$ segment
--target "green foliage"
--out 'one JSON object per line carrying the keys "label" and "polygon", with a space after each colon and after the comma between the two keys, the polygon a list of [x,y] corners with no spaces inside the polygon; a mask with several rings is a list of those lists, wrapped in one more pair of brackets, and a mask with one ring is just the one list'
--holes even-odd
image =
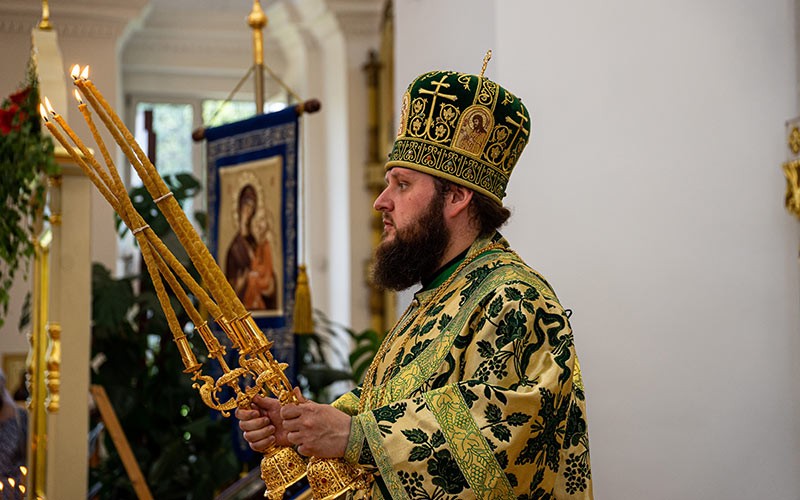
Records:
{"label": "green foliage", "polygon": [[43,134],[38,111],[39,91],[35,65],[31,61],[28,68],[26,80],[21,89],[4,100],[0,109],[0,201],[4,211],[0,219],[0,288],[0,327],[4,323],[10,299],[9,291],[18,270],[28,271],[29,260],[34,250],[32,237],[36,218],[41,214],[44,203],[47,176],[56,174],[58,170],[53,154],[53,146],[49,136]]}
{"label": "green foliage", "polygon": [[361,383],[367,369],[377,353],[383,339],[373,329],[368,329],[358,333],[350,332],[355,344],[355,346],[349,357],[353,373],[353,378],[357,383]]}
{"label": "green foliage", "polygon": [[[217,492],[237,479],[241,466],[233,451],[230,421],[209,410],[202,401],[189,376],[183,372],[184,366],[172,339],[165,316],[143,264],[141,276],[115,279],[107,269],[95,263],[92,278],[93,304],[92,359],[98,361],[92,373],[92,383],[102,385],[106,390],[153,496],[159,499],[210,499]],[[105,449],[109,451],[90,472],[90,481],[101,499],[124,499],[136,497],[113,443],[106,437]],[[193,178],[184,174],[170,177],[168,184],[179,202],[193,195],[200,184]],[[159,211],[142,210],[143,218],[168,242],[171,238],[169,227]],[[185,332],[194,328],[179,302],[173,298],[172,306]],[[134,195],[139,208],[148,206],[144,196]]]}
{"label": "green foliage", "polygon": [[[363,376],[376,354],[383,338],[372,329],[356,332],[348,328],[333,322],[320,312],[316,311],[315,323],[318,332],[307,339],[300,339],[298,345],[300,364],[298,371],[301,377],[311,372],[311,377],[317,376],[316,385],[319,390],[338,380],[351,380],[356,383],[361,383]],[[354,346],[348,358],[350,368],[349,372],[326,369],[327,362],[321,354],[325,351],[320,347],[330,343],[330,340],[340,337],[339,332],[344,332],[353,340]],[[305,346],[310,343],[317,344],[310,347]],[[321,373],[313,373],[317,369]]]}
{"label": "green foliage", "polygon": [[[236,480],[240,467],[232,449],[229,421],[214,416],[202,402],[188,375],[183,373],[183,364],[173,343],[162,311],[152,291],[135,294],[132,278],[114,279],[106,269],[96,263],[93,268],[93,304],[92,359],[104,358],[104,362],[92,374],[92,383],[102,385],[106,390],[154,497],[159,499],[212,498],[213,492]],[[117,451],[109,439],[106,445],[109,455],[90,471],[91,482],[100,484],[100,498],[136,498],[130,482],[125,474]],[[187,321],[179,304],[174,302],[176,311],[183,322]]]}
{"label": "green foliage", "polygon": [[[331,342],[339,336],[336,330],[347,330],[342,327],[333,323],[321,311],[315,311],[315,324],[318,331],[310,334],[299,334],[295,335],[296,358],[297,362],[296,371],[298,380],[298,384],[305,395],[317,402],[329,403],[338,395],[330,394],[329,386],[335,382],[354,379],[350,370],[333,368],[329,355],[336,352]],[[339,359],[337,365],[345,365],[344,360]]]}

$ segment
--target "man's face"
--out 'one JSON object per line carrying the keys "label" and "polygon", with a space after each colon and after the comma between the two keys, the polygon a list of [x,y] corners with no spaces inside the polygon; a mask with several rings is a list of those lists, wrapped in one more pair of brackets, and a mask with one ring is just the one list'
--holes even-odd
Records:
{"label": "man's face", "polygon": [[388,171],[385,177],[387,185],[374,203],[374,209],[382,213],[383,227],[383,243],[394,240],[398,231],[402,231],[415,224],[420,214],[424,212],[430,202],[436,194],[436,186],[432,176],[411,169],[396,167]]}
{"label": "man's face", "polygon": [[410,169],[395,167],[386,174],[387,186],[377,199],[374,205],[375,209],[381,212],[384,224],[383,240],[376,250],[375,267],[373,271],[373,281],[378,287],[395,290],[401,290],[411,286],[432,274],[438,267],[446,249],[450,235],[443,216],[444,197],[437,190],[433,177]]}

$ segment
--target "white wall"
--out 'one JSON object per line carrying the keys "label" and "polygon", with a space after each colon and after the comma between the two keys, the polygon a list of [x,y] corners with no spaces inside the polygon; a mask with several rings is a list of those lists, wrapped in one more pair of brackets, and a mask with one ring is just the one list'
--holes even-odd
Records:
{"label": "white wall", "polygon": [[[595,490],[599,499],[800,499],[800,371],[795,360],[800,353],[798,224],[783,208],[784,121],[798,113],[793,1],[640,2],[620,0],[585,2],[411,0],[397,3],[398,89],[415,75],[432,67],[477,71],[484,48],[473,41],[492,38],[495,56],[486,74],[524,98],[533,115],[533,139],[514,173],[506,202],[516,212],[505,232],[519,253],[551,280],[565,306],[574,309],[573,325],[586,383]],[[458,19],[456,12],[469,12],[469,19]],[[480,30],[473,29],[477,19],[485,22]]]}
{"label": "white wall", "polygon": [[[478,0],[394,0],[393,5],[395,12],[395,110],[399,109],[402,96],[413,79],[425,72],[438,69],[454,70],[469,73],[476,73],[480,71],[485,53],[495,45],[495,12],[494,1]],[[413,287],[398,294],[397,313],[401,315],[417,290]],[[496,66],[491,63],[486,75],[491,77]],[[458,16],[459,11],[470,15]]]}

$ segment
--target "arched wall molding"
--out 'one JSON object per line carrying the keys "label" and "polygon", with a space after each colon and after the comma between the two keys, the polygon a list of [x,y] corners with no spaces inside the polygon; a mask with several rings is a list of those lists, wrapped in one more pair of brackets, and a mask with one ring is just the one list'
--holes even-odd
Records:
{"label": "arched wall molding", "polygon": [[[226,98],[245,75],[252,64],[252,32],[246,23],[247,10],[243,10],[240,5],[223,9],[220,5],[207,9],[202,5],[191,4],[191,15],[178,8],[186,3],[179,0],[153,7],[133,31],[121,51],[124,87],[124,92],[129,95],[157,94],[171,88],[173,95],[202,98]],[[286,39],[296,38],[296,28],[287,18],[283,4],[276,1],[265,10],[269,22],[264,30],[265,62],[292,88],[297,87],[299,79],[294,59],[286,56]],[[278,83],[267,76],[265,80],[265,91],[268,97],[283,93]],[[251,100],[253,96],[252,84],[244,84],[236,95],[237,99]]]}
{"label": "arched wall molding", "polygon": [[36,25],[37,21],[33,16],[21,16],[5,13],[0,9],[0,33],[5,34],[29,34],[32,28]]}
{"label": "arched wall molding", "polygon": [[[115,38],[121,35],[128,24],[142,14],[149,0],[71,0],[68,4],[50,2],[50,20],[60,36],[86,38]],[[4,0],[0,2],[0,32],[17,33],[28,33],[37,24],[41,17],[41,3],[37,1]]]}

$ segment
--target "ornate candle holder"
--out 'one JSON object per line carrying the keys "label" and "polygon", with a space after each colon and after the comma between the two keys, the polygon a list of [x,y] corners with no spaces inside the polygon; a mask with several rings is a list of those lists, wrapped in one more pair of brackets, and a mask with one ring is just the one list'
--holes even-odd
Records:
{"label": "ornate candle holder", "polygon": [[[88,65],[83,71],[76,65],[72,72],[78,106],[87,123],[105,163],[104,169],[89,149],[45,99],[46,106],[39,106],[46,127],[65,148],[128,227],[136,239],[184,365],[204,403],[227,417],[234,408],[249,409],[254,397],[274,395],[282,405],[298,403],[291,384],[284,372],[288,365],[276,361],[270,353],[272,343],[259,328],[238,297],[156,170],[112,108],[88,78]],[[261,465],[262,478],[267,486],[266,496],[272,500],[280,499],[287,488],[308,474],[314,498],[321,500],[336,497],[349,490],[365,488],[366,484],[360,472],[342,460],[312,459],[309,464],[293,448],[274,446],[265,452]],[[183,246],[208,289],[209,294],[194,279],[135,210],[113,161],[95,125],[92,110],[101,120],[136,171]],[[188,314],[211,359],[216,361],[223,373],[217,379],[203,373],[203,364],[197,360],[191,345],[180,327],[165,287],[165,281]],[[226,348],[219,341],[190,298],[189,293],[194,295],[238,352],[238,367],[230,368],[225,359]],[[232,390],[234,396],[223,399]]]}

